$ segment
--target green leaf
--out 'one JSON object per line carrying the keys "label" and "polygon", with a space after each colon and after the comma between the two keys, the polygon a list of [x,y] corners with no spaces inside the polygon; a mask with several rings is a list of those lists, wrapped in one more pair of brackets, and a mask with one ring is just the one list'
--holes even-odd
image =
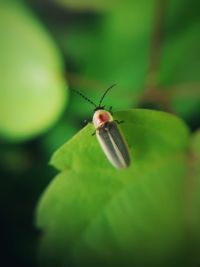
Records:
{"label": "green leaf", "polygon": [[0,30],[1,34],[0,47],[0,105],[0,134],[8,139],[17,141],[21,140],[25,140],[39,134],[55,123],[58,119],[66,104],[67,96],[67,85],[63,75],[64,65],[61,55],[56,45],[49,34],[43,26],[31,12],[30,10],[19,1],[1,1],[0,6]]}
{"label": "green leaf", "polygon": [[187,127],[179,118],[166,113],[149,110],[135,109],[115,113],[113,118],[126,121],[120,126],[129,144],[132,160],[131,166],[127,169],[119,171],[113,168],[106,159],[95,137],[91,136],[94,130],[93,126],[89,124],[53,155],[51,162],[55,167],[62,171],[52,182],[42,197],[38,206],[37,221],[39,227],[45,231],[41,243],[41,257],[44,263],[51,266],[120,266],[124,265],[149,266],[148,262],[157,264],[169,261],[175,265],[180,260],[177,255],[184,250],[184,196],[183,192],[185,183],[184,178],[187,172],[185,152],[188,145],[189,132]]}

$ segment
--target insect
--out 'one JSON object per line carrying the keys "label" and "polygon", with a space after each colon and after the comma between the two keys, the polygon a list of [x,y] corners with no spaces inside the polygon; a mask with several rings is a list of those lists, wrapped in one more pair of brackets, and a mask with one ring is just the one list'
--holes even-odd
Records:
{"label": "insect", "polygon": [[107,89],[102,96],[98,105],[97,105],[92,101],[81,93],[73,89],[76,93],[82,97],[94,106],[95,106],[93,117],[93,123],[95,130],[96,136],[103,151],[107,158],[114,167],[119,169],[126,168],[130,165],[130,156],[127,144],[125,139],[121,131],[118,126],[122,121],[118,121],[113,119],[111,112],[112,107],[110,107],[109,111],[105,111],[105,106],[102,106],[102,102],[109,90],[115,86],[115,84]]}

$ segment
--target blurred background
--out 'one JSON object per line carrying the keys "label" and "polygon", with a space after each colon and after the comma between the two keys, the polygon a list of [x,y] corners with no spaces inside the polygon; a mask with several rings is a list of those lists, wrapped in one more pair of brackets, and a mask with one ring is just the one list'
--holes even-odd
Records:
{"label": "blurred background", "polygon": [[114,111],[136,107],[156,109],[173,113],[183,118],[194,132],[200,125],[200,38],[199,34],[200,24],[200,5],[198,1],[182,0],[156,0],[127,0],[123,1],[117,0],[53,0],[45,1],[33,0],[23,1],[1,0],[0,5],[0,175],[1,179],[0,196],[1,266],[37,266],[37,248],[39,233],[34,226],[35,220],[35,207],[40,196],[56,173],[48,164],[51,154],[76,133],[84,124],[84,119],[92,120],[93,107],[78,96],[71,93],[70,89],[79,90],[97,103],[104,90],[114,83],[118,84],[106,98],[105,105],[113,107]]}

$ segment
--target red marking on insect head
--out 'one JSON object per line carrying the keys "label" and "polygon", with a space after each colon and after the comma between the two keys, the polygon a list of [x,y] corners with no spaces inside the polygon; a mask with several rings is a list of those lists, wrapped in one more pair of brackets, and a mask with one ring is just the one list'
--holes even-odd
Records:
{"label": "red marking on insect head", "polygon": [[109,121],[109,117],[108,113],[105,112],[105,113],[100,114],[99,117],[99,122],[101,122],[101,123]]}

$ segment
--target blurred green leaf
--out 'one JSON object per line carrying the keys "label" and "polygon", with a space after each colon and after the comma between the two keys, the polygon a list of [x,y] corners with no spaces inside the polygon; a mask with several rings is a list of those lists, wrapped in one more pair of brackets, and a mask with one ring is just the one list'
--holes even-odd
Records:
{"label": "blurred green leaf", "polygon": [[22,140],[27,139],[40,133],[52,125],[58,118],[65,107],[67,95],[67,86],[63,74],[63,62],[57,47],[48,33],[40,23],[27,8],[23,6],[20,2],[14,1],[2,1],[0,5],[0,30],[1,34],[0,49],[0,107],[0,134],[8,139],[17,140]]}
{"label": "blurred green leaf", "polygon": [[[120,109],[137,106],[139,101],[143,99],[144,89],[149,89],[147,85],[149,80],[148,69],[151,64],[151,51],[154,46],[158,48],[152,60],[158,63],[155,69],[152,76],[156,77],[153,83],[161,90],[165,91],[170,98],[169,105],[174,112],[186,119],[191,119],[194,114],[199,112],[200,100],[200,96],[193,84],[198,81],[200,76],[199,57],[199,37],[198,30],[200,21],[199,18],[199,3],[196,1],[183,0],[161,2],[152,0],[147,2],[143,0],[141,1],[125,1],[106,12],[96,13],[70,13],[67,25],[61,24],[57,25],[54,30],[57,37],[66,55],[72,61],[72,72],[75,73],[77,79],[72,79],[72,86],[80,90],[89,91],[89,95],[94,98],[108,86],[113,83],[118,83],[119,90],[112,100],[112,105]],[[79,101],[73,101],[73,112],[80,112],[85,116],[89,116],[89,110],[86,103],[80,105]],[[161,109],[169,110],[163,103],[159,103],[155,100],[152,106],[158,105]],[[176,90],[174,95],[175,86],[182,90]],[[154,72],[157,73],[159,77],[154,76]],[[151,98],[145,102],[152,102]],[[155,34],[156,29],[159,31]],[[88,2],[88,5],[93,5]]]}
{"label": "blurred green leaf", "polygon": [[[107,100],[112,99],[111,104],[118,109],[122,109],[135,106],[137,104],[139,95],[143,91],[146,80],[146,74],[148,67],[148,58],[154,12],[155,0],[147,1],[142,0],[140,1],[128,1],[124,2],[118,7],[114,8],[108,12],[94,18],[80,17],[80,22],[78,22],[76,16],[74,22],[72,18],[71,23],[74,27],[63,28],[59,38],[63,48],[67,57],[72,59],[76,70],[79,75],[73,79],[73,86],[80,90],[88,90],[91,98],[96,99],[97,95],[101,94],[109,85],[116,83],[118,88],[115,92],[115,97],[109,96]],[[88,110],[81,108],[87,104],[80,105],[79,102],[74,102],[76,111],[86,112]],[[90,80],[96,81],[96,86],[91,86]],[[80,81],[85,79],[85,83]]]}
{"label": "blurred green leaf", "polygon": [[[191,141],[191,146],[189,156],[189,162],[190,170],[188,174],[188,192],[187,190],[188,196],[188,200],[189,198],[187,209],[188,220],[190,224],[190,228],[188,228],[188,230],[191,236],[189,245],[191,253],[195,260],[195,264],[198,265],[200,261],[200,257],[199,253],[200,249],[200,193],[199,195],[200,189],[200,130],[197,131],[197,132],[193,134]],[[194,242],[191,242],[191,238],[192,240]]]}
{"label": "blurred green leaf", "polygon": [[163,49],[162,60],[160,68],[160,81],[163,85],[176,84],[187,82],[196,81],[200,80],[200,58],[199,54],[200,40],[198,32],[200,24],[200,20],[198,23],[193,24],[189,27],[185,28],[175,36],[170,36],[166,41],[166,43]]}
{"label": "blurred green leaf", "polygon": [[147,62],[148,54],[148,50],[151,33],[153,15],[154,1],[144,2],[146,1],[132,2],[122,5],[119,9],[115,9],[106,16],[102,23],[102,29],[98,37],[98,42],[96,47],[89,51],[87,64],[83,70],[86,76],[88,75],[101,81],[102,80],[112,83],[113,81],[118,83],[121,87],[132,89],[131,91],[143,89],[148,61]]}
{"label": "blurred green leaf", "polygon": [[[177,1],[170,1],[166,13],[165,26],[163,30],[164,39],[163,41],[161,53],[161,59],[158,74],[158,79],[159,87],[165,90],[167,90],[171,97],[171,104],[174,111],[179,115],[185,118],[191,118],[196,112],[200,112],[200,101],[199,84],[196,83],[200,80],[200,55],[199,50],[200,44],[199,29],[200,25],[199,8],[200,7],[198,1],[179,0]],[[176,90],[178,88],[181,90]]]}
{"label": "blurred green leaf", "polygon": [[193,136],[191,143],[191,147],[192,151],[194,154],[196,159],[199,160],[200,158],[200,130],[198,130]]}
{"label": "blurred green leaf", "polygon": [[184,198],[185,178],[187,174],[186,149],[188,145],[188,128],[181,120],[167,113],[137,109],[114,113],[114,118],[126,121],[121,127],[130,147],[132,162],[130,168],[120,171],[113,168],[106,159],[95,137],[90,136],[94,130],[93,126],[89,124],[53,155],[51,162],[56,168],[62,171],[50,185],[42,197],[38,207],[38,226],[45,231],[41,244],[41,257],[45,264],[52,266],[95,266],[147,266],[176,266],[182,261],[179,256],[185,250],[185,217],[184,208],[185,202]]}
{"label": "blurred green leaf", "polygon": [[86,11],[90,10],[91,11],[100,11],[109,9],[120,3],[120,1],[118,0],[112,0],[108,1],[104,0],[53,0],[56,2],[62,5],[72,9]]}

